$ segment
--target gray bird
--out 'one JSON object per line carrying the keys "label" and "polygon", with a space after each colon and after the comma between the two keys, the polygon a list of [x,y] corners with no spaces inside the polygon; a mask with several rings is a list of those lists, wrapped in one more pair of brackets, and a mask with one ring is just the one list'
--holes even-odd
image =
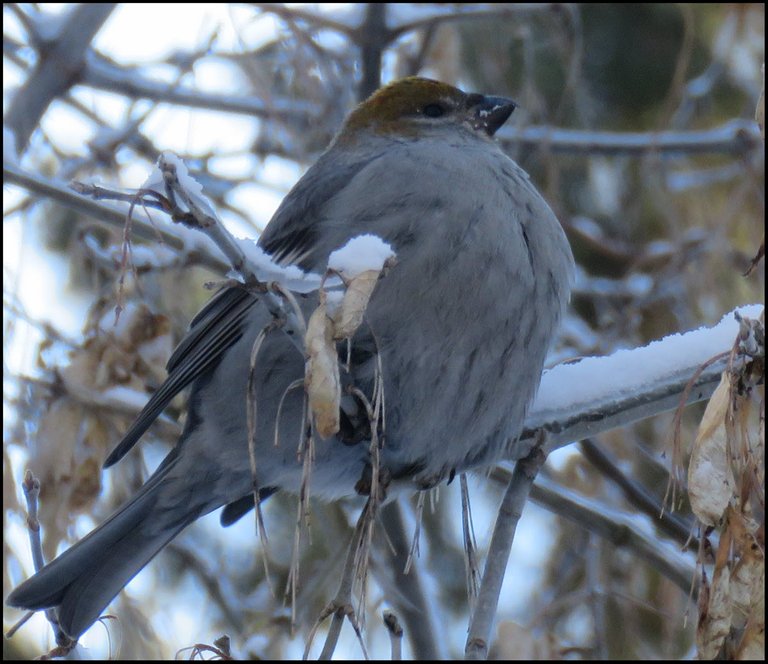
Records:
{"label": "gray bird", "polygon": [[[519,459],[529,451],[516,443],[527,409],[538,386],[546,354],[569,296],[574,260],[559,221],[516,163],[491,138],[515,108],[511,100],[467,93],[441,82],[409,77],[382,88],[352,111],[332,144],[289,192],[258,241],[276,261],[323,274],[330,254],[356,235],[375,234],[393,246],[398,262],[376,286],[362,324],[352,340],[350,367],[341,369],[342,381],[372,398],[377,364],[381,365],[385,406],[381,468],[389,489],[426,489],[461,472],[488,465],[502,457]],[[7,599],[8,605],[34,610],[57,606],[61,628],[74,639],[87,630],[124,586],[176,535],[198,518],[224,505],[221,520],[226,526],[254,506],[247,442],[247,392],[251,346],[272,317],[258,295],[233,286],[218,293],[192,321],[190,328],[168,362],[168,377],[104,465],[111,466],[126,454],[179,391],[191,385],[185,427],[179,441],[138,493],[93,531],[14,590]],[[278,490],[297,493],[303,476],[295,450],[303,434],[304,390],[290,387],[304,378],[305,358],[279,329],[267,335],[255,365],[257,483],[262,499]],[[354,494],[371,481],[370,425],[361,400],[344,391],[338,434],[315,442],[316,457],[311,475],[311,494],[327,501]],[[317,305],[317,294],[300,298],[306,317]],[[280,444],[273,445],[277,422]]]}

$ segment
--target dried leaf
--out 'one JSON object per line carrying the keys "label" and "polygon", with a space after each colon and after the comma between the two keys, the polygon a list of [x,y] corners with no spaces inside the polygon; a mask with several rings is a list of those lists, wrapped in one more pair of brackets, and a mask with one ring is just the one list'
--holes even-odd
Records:
{"label": "dried leaf", "polygon": [[725,422],[730,400],[730,383],[727,373],[723,372],[720,383],[710,399],[699,427],[688,470],[689,495],[693,511],[702,522],[709,525],[718,524],[733,494],[735,482],[727,457],[727,439]]}
{"label": "dried leaf", "polygon": [[352,337],[355,332],[362,322],[366,308],[380,275],[379,270],[370,270],[361,273],[354,277],[348,284],[340,305],[333,313],[334,333],[334,338],[338,340]]}
{"label": "dried leaf", "polygon": [[700,592],[699,603],[699,619],[697,627],[696,641],[699,659],[714,659],[722,648],[726,638],[729,634],[732,621],[733,609],[730,597],[730,571],[727,559],[730,538],[723,534],[717,554],[717,558],[711,586],[704,592]]}
{"label": "dried leaf", "polygon": [[323,438],[328,437],[338,432],[340,427],[339,414],[341,392],[338,359],[333,334],[333,323],[327,314],[325,301],[321,302],[309,319],[305,341],[307,356],[305,371],[305,388],[308,394],[309,406],[314,417],[317,431]]}
{"label": "dried leaf", "polygon": [[746,615],[753,615],[764,621],[764,555],[762,549],[753,541],[751,546],[747,547],[733,572],[731,580],[731,594],[735,606],[738,610]]}
{"label": "dried leaf", "polygon": [[750,621],[745,629],[740,643],[736,650],[734,658],[738,660],[751,660],[758,661],[765,658],[764,620],[759,622],[754,622]]}
{"label": "dried leaf", "polygon": [[98,418],[73,399],[64,396],[52,402],[40,418],[28,465],[41,484],[39,519],[45,526],[44,552],[47,559],[52,559],[61,540],[65,538],[74,518],[81,513],[90,511],[94,502],[101,492],[101,465],[103,453],[110,441],[107,431]]}

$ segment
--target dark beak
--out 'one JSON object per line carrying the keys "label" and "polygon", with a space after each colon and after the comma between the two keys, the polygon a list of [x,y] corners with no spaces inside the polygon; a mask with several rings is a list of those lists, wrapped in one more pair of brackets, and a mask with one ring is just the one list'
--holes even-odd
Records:
{"label": "dark beak", "polygon": [[516,107],[515,102],[507,98],[472,94],[468,99],[470,108],[472,112],[471,122],[474,128],[485,131],[489,136],[493,136],[498,129],[503,125],[510,116]]}

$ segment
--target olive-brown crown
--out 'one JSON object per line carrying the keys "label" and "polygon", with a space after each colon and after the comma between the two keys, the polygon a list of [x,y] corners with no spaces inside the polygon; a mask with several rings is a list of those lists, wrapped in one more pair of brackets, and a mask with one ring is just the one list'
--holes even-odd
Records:
{"label": "olive-brown crown", "polygon": [[443,125],[468,123],[474,129],[481,129],[488,135],[492,135],[510,115],[515,106],[511,100],[466,92],[445,83],[420,77],[407,77],[382,87],[361,103],[348,115],[339,138],[351,137],[361,130],[369,129],[378,133],[402,135],[406,136],[416,134],[426,128]]}

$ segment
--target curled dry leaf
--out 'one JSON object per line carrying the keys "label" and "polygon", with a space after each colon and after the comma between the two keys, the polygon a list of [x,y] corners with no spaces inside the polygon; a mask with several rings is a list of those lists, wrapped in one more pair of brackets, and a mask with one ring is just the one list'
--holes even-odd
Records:
{"label": "curled dry leaf", "polygon": [[742,660],[758,661],[765,658],[765,646],[764,621],[754,621],[750,620],[745,629],[740,643],[735,653],[735,659]]}
{"label": "curled dry leaf", "polygon": [[734,614],[731,598],[731,569],[729,557],[732,547],[732,534],[727,530],[722,533],[716,554],[711,586],[705,582],[699,597],[699,618],[697,627],[696,640],[699,659],[713,659],[722,653],[732,626]]}
{"label": "curled dry leaf", "polygon": [[317,431],[323,437],[328,437],[338,432],[340,427],[339,413],[341,393],[338,358],[333,335],[333,321],[328,317],[325,301],[322,297],[320,303],[309,319],[305,341],[307,356],[305,368],[305,386],[308,396],[310,409],[314,417]]}
{"label": "curled dry leaf", "polygon": [[729,534],[733,542],[730,550],[739,557],[732,565],[730,594],[734,608],[734,626],[737,630],[738,639],[734,655],[735,659],[761,659],[764,651],[765,596],[764,561],[764,531],[761,522],[730,509],[728,515]]}
{"label": "curled dry leaf", "polygon": [[727,372],[723,372],[720,383],[711,397],[701,421],[692,453],[688,470],[688,489],[692,508],[697,517],[708,526],[718,524],[733,494],[735,485],[734,479],[727,456],[727,436],[725,423],[730,400],[730,382]]}
{"label": "curled dry leaf", "polygon": [[764,620],[764,554],[758,545],[745,547],[741,558],[737,563],[732,575],[732,589],[731,593],[736,608],[745,615],[761,616]]}
{"label": "curled dry leaf", "polygon": [[367,305],[380,276],[380,270],[369,270],[361,273],[352,278],[347,285],[342,301],[333,313],[334,338],[339,340],[352,337],[362,322]]}
{"label": "curled dry leaf", "polygon": [[732,615],[732,604],[730,600],[730,572],[727,565],[723,565],[715,570],[709,593],[701,593],[699,601],[699,618],[696,637],[698,659],[709,660],[714,659],[719,653],[730,630]]}
{"label": "curled dry leaf", "polygon": [[44,551],[47,561],[55,557],[58,545],[63,540],[75,517],[84,512],[89,512],[102,489],[100,469],[104,450],[109,442],[109,432],[99,417],[88,408],[69,396],[63,395],[49,404],[39,419],[28,466],[40,481],[41,489],[39,508],[39,518],[44,527]]}

